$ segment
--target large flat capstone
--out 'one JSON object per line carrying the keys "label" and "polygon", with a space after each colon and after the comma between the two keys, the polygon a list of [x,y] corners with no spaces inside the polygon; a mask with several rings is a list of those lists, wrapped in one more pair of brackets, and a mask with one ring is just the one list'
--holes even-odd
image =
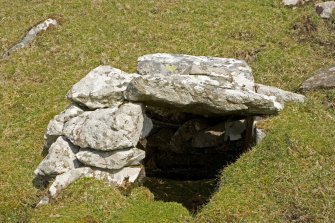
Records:
{"label": "large flat capstone", "polygon": [[158,53],[156,54],[149,54],[138,58],[138,73],[142,75],[155,75],[159,74],[170,75],[176,74],[187,75],[201,75],[221,77],[229,79],[236,84],[249,89],[252,90],[254,85],[254,81],[251,68],[247,64],[245,61],[231,58],[224,58],[201,56],[196,56],[177,54]]}
{"label": "large flat capstone", "polygon": [[125,94],[125,98],[130,101],[138,102],[142,102],[149,105],[171,108],[176,108],[182,111],[195,114],[206,115],[216,115],[220,116],[229,115],[266,115],[275,114],[282,110],[282,105],[275,100],[275,97],[271,97],[261,94],[256,93],[246,88],[238,86],[234,80],[201,75],[178,75],[180,74],[166,75],[159,74],[155,75],[145,75],[134,78],[129,84]]}

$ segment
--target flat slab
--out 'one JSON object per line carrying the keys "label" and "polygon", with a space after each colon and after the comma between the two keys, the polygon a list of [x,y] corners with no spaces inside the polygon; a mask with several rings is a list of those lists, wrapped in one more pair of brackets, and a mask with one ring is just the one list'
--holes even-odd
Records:
{"label": "flat slab", "polygon": [[254,86],[254,81],[251,68],[247,64],[245,61],[231,58],[224,58],[201,56],[193,56],[189,55],[177,54],[158,53],[156,54],[150,54],[142,56],[138,58],[138,73],[142,75],[154,75],[158,74],[171,75],[175,74],[188,75],[196,75],[217,76],[232,80],[240,86],[245,87],[252,90]]}
{"label": "flat slab", "polygon": [[129,84],[125,94],[125,98],[130,101],[138,102],[142,102],[148,105],[158,106],[168,108],[174,108],[184,112],[203,115],[225,116],[226,115],[265,115],[276,114],[283,108],[281,104],[275,101],[275,97],[270,97],[265,95],[259,94],[245,88],[238,86],[234,80],[209,76],[197,75],[163,75],[145,75],[134,78]]}

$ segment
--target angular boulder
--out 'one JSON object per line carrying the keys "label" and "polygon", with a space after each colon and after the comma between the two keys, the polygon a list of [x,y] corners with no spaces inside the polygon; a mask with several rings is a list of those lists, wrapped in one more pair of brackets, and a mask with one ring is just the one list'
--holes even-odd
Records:
{"label": "angular boulder", "polygon": [[86,76],[73,86],[71,90],[68,92],[67,97],[71,100],[76,103],[82,104],[91,109],[103,108],[117,106],[123,103],[123,92],[127,87],[128,84],[132,79],[135,75],[131,75],[124,72],[118,69],[108,66],[100,66],[89,72]]}
{"label": "angular boulder", "polygon": [[125,98],[130,101],[138,102],[142,102],[149,105],[178,109],[181,111],[195,114],[204,115],[222,116],[229,115],[266,115],[275,114],[282,110],[282,105],[275,100],[275,98],[256,93],[250,90],[236,86],[233,80],[216,79],[215,77],[199,75],[144,75],[133,79],[129,84],[125,94]]}
{"label": "angular boulder", "polygon": [[106,171],[97,169],[93,169],[89,167],[82,167],[80,168],[74,169],[62,174],[57,176],[55,180],[51,185],[48,191],[50,195],[54,198],[65,188],[72,183],[81,178],[94,178],[98,180],[101,180],[106,182],[112,186],[121,186],[125,183],[135,183],[141,181],[144,176],[144,171],[143,167],[127,167],[120,170],[114,170]]}
{"label": "angular boulder", "polygon": [[245,87],[251,90],[253,89],[254,81],[251,69],[245,61],[229,58],[224,58],[200,56],[196,56],[177,54],[157,53],[159,54],[149,54],[138,58],[138,73],[142,75],[155,75],[159,74],[168,75],[178,74],[183,75],[202,75],[211,76],[219,78],[219,77],[230,80],[242,87]]}
{"label": "angular boulder", "polygon": [[327,68],[318,70],[315,75],[303,82],[301,88],[303,91],[307,91],[321,89],[334,89],[335,87],[335,66],[333,67]]}
{"label": "angular boulder", "polygon": [[63,130],[64,124],[72,118],[76,117],[84,112],[84,110],[78,106],[74,104],[71,104],[62,112],[58,115],[55,116],[48,124],[46,132],[44,136],[44,148],[47,149],[56,141],[59,136],[63,135]]}
{"label": "angular boulder", "polygon": [[276,97],[276,101],[281,102],[279,103],[290,102],[294,102],[301,103],[305,102],[305,98],[306,99],[304,95],[298,94],[280,89],[275,87],[263,85],[261,84],[256,84],[255,87],[257,93],[269,96],[273,96]]}
{"label": "angular boulder", "polygon": [[52,145],[49,149],[49,153],[42,161],[34,172],[35,176],[51,176],[61,174],[76,168],[80,165],[75,155],[78,151],[78,147],[75,146],[64,137],[60,136]]}
{"label": "angular boulder", "polygon": [[82,148],[90,148],[105,151],[136,147],[142,133],[144,121],[144,113],[142,105],[131,103],[126,103],[118,107],[102,109],[98,109],[94,111],[85,112],[82,114],[72,119],[65,124],[63,132],[66,137],[74,144]]}
{"label": "angular boulder", "polygon": [[86,149],[81,149],[76,155],[77,159],[82,163],[91,166],[107,169],[121,169],[122,167],[134,165],[139,165],[141,160],[145,159],[145,151],[135,148],[127,149],[112,151],[101,151]]}

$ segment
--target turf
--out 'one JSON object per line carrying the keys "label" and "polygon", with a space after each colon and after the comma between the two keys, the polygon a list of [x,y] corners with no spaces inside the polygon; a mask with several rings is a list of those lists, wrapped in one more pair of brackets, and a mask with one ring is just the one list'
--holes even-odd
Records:
{"label": "turf", "polygon": [[136,1],[132,0],[105,0],[42,1],[0,0],[0,53],[9,48],[19,40],[31,26],[51,16],[59,20],[61,25],[41,34],[30,46],[10,56],[9,60],[0,60],[0,208],[0,222],[179,222],[277,222],[330,222],[335,219],[334,200],[335,193],[334,166],[335,159],[334,110],[323,105],[324,100],[334,100],[335,93],[331,91],[322,91],[307,94],[308,102],[303,105],[292,104],[287,106],[281,115],[261,122],[268,135],[263,143],[245,154],[234,164],[222,171],[220,186],[210,202],[195,216],[190,216],[180,204],[156,202],[146,198],[151,194],[144,188],[139,189],[138,196],[123,197],[120,192],[95,181],[83,180],[74,184],[51,205],[38,209],[32,208],[43,194],[32,186],[33,171],[42,158],[43,134],[49,120],[65,108],[68,103],[64,97],[70,87],[98,65],[108,64],[129,72],[136,72],[136,58],[147,53],[163,52],[238,58],[246,60],[252,68],[257,82],[276,86],[288,90],[297,91],[302,81],[313,75],[316,69],[335,64],[335,22],[321,20],[316,14],[311,3],[294,9],[283,7],[279,0],[199,0],[195,1],[179,0]]}

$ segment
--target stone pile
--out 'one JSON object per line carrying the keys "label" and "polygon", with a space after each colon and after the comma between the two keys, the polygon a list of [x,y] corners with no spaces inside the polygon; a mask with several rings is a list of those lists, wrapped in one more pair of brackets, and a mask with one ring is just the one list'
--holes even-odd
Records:
{"label": "stone pile", "polygon": [[72,87],[67,96],[72,104],[50,122],[45,133],[45,148],[49,153],[35,170],[36,177],[47,178],[55,178],[49,189],[50,196],[54,197],[65,187],[77,179],[84,177],[89,177],[107,181],[110,185],[121,186],[126,183],[140,182],[144,175],[144,165],[148,175],[173,176],[184,178],[209,177],[224,165],[236,159],[240,153],[264,137],[264,133],[255,128],[254,117],[265,115],[275,115],[283,109],[283,103],[287,101],[304,102],[304,96],[255,83],[250,68],[244,61],[233,59],[197,56],[164,54],[153,54],[140,57],[138,61],[138,73],[128,74],[118,69],[107,66],[99,66]]}

